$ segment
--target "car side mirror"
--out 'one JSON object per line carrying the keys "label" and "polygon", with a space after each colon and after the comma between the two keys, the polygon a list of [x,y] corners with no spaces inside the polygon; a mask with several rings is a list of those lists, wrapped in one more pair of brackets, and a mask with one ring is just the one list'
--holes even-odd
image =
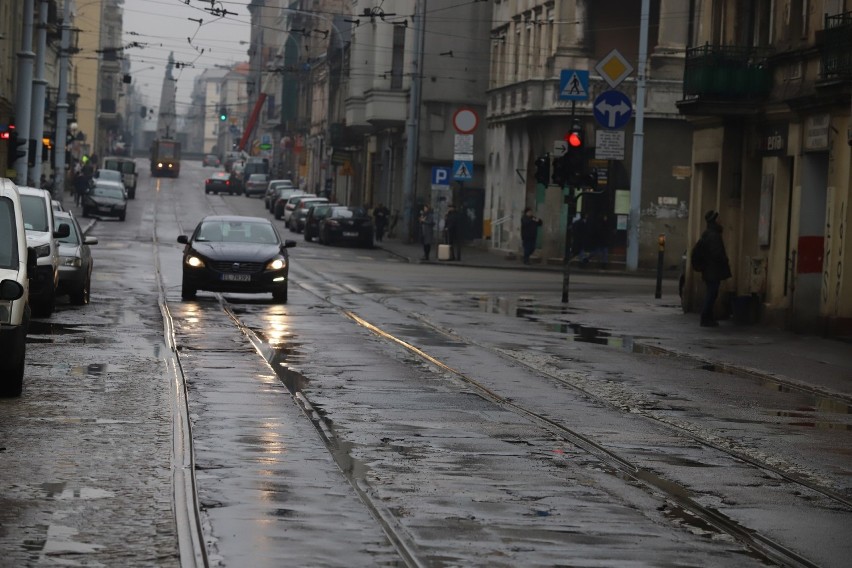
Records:
{"label": "car side mirror", "polygon": [[298,243],[294,240],[285,240],[284,243],[283,247],[285,248],[289,248],[296,247]]}
{"label": "car side mirror", "polygon": [[54,238],[67,238],[70,234],[70,226],[66,223],[61,223],[58,228],[53,234]]}
{"label": "car side mirror", "polygon": [[98,243],[98,239],[99,238],[95,237],[88,236],[84,238],[84,244],[89,245],[97,245]]}
{"label": "car side mirror", "polygon": [[8,279],[0,281],[0,300],[13,301],[23,297],[24,289],[22,285],[14,280]]}
{"label": "car side mirror", "polygon": [[27,271],[29,279],[35,278],[36,273],[37,269],[37,261],[38,255],[36,251],[33,247],[27,247]]}
{"label": "car side mirror", "polygon": [[183,244],[188,244],[189,240],[187,235],[179,235],[177,238],[177,242]]}

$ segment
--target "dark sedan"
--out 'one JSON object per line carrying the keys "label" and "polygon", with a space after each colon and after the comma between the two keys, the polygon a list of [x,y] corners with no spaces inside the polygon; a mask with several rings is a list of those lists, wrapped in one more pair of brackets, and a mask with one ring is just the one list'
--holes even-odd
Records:
{"label": "dark sedan", "polygon": [[319,225],[322,219],[326,217],[337,204],[320,203],[310,206],[305,217],[303,230],[304,240],[309,242],[318,236]]}
{"label": "dark sedan", "polygon": [[123,186],[114,182],[98,181],[83,195],[82,204],[82,216],[88,217],[94,214],[98,216],[107,216],[118,217],[119,220],[124,221],[126,216],[127,199]]}
{"label": "dark sedan", "polygon": [[198,290],[240,293],[272,293],[274,301],[287,303],[289,263],[287,248],[297,246],[294,240],[283,241],[271,222],[263,218],[225,215],[221,216],[208,216],[202,219],[191,236],[180,235],[176,241],[185,245],[183,256],[183,271],[181,295],[184,300],[194,298]]}
{"label": "dark sedan", "polygon": [[205,194],[214,193],[214,194],[223,193],[233,194],[239,191],[231,184],[229,173],[222,171],[213,173],[210,177],[205,180]]}
{"label": "dark sedan", "polygon": [[351,242],[369,248],[373,247],[373,226],[371,218],[364,207],[340,206],[334,206],[326,217],[320,221],[318,229],[318,241],[323,244],[331,244],[343,242]]}

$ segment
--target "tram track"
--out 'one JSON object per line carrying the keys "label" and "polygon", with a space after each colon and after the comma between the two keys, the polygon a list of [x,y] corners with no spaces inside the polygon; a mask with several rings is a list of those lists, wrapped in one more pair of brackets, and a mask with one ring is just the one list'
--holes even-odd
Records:
{"label": "tram track", "polygon": [[[501,350],[439,326],[420,315],[414,315],[389,305],[385,297],[374,297],[347,285],[334,286],[332,295],[318,292],[313,286],[292,282],[338,311],[342,315],[378,337],[401,348],[460,380],[492,403],[521,416],[587,453],[614,470],[622,477],[646,487],[649,492],[657,493],[738,541],[763,560],[782,566],[816,567],[815,563],[780,543],[744,526],[716,509],[700,504],[689,489],[635,464],[630,459],[536,410],[501,395],[468,373],[454,368],[436,357],[359,316],[356,312],[335,302],[338,296],[353,295],[368,299],[407,318],[412,318],[425,328],[444,337],[491,353],[525,367],[532,372],[569,387],[611,407],[611,402],[568,381]],[[350,475],[345,474],[357,495],[379,525],[396,551],[407,566],[425,566],[429,563],[419,557],[416,545],[389,510],[371,494],[369,488]],[[762,470],[782,477],[786,482],[820,494],[843,507],[852,508],[852,501],[832,491],[719,444],[715,444],[679,426],[642,413],[643,418],[674,431],[678,434]],[[337,439],[326,423],[326,418],[316,411],[304,393],[294,392],[294,397],[304,414],[311,421],[333,457]],[[230,307],[222,294],[217,294],[219,306],[254,346],[256,351],[264,358],[264,342]],[[164,321],[168,316],[168,302],[157,256],[156,260]],[[180,365],[179,356],[174,345],[174,331],[166,324],[166,332],[171,334],[171,350],[176,359],[175,374],[179,375]],[[305,267],[299,268],[324,280],[322,273]],[[158,242],[155,213],[154,238],[155,250]],[[183,232],[179,216],[175,210],[176,222]]]}

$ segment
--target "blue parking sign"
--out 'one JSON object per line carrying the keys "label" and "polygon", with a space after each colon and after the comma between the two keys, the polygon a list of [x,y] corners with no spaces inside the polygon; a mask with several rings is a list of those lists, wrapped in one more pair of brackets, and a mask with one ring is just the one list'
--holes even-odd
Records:
{"label": "blue parking sign", "polygon": [[445,188],[449,188],[451,175],[451,167],[432,167],[431,174],[431,186],[436,189]]}

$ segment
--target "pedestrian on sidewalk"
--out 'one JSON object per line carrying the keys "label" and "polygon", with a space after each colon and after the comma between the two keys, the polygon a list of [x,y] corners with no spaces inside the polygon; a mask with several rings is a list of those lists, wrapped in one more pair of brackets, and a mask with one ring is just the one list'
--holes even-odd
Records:
{"label": "pedestrian on sidewalk", "polygon": [[610,240],[610,229],[607,215],[604,213],[597,216],[588,229],[591,252],[585,256],[583,262],[587,264],[591,257],[597,257],[602,266],[605,270],[608,266],[608,252]]}
{"label": "pedestrian on sidewalk", "polygon": [[718,211],[710,210],[705,215],[707,227],[693,248],[690,258],[693,268],[701,273],[705,286],[705,295],[701,315],[700,325],[704,327],[715,327],[719,325],[714,312],[715,304],[718,297],[721,282],[731,277],[732,275],[722,235],[723,229],[718,220],[719,215]]}
{"label": "pedestrian on sidewalk", "polygon": [[380,202],[373,211],[376,240],[378,242],[382,242],[388,222],[388,220],[390,213],[388,209]]}
{"label": "pedestrian on sidewalk", "polygon": [[89,185],[89,179],[82,169],[75,175],[73,184],[74,190],[74,197],[75,207],[80,205],[84,195],[88,189]]}
{"label": "pedestrian on sidewalk", "polygon": [[462,218],[459,213],[452,204],[449,204],[445,219],[445,228],[447,244],[450,246],[450,261],[461,261],[461,222]]}
{"label": "pedestrian on sidewalk", "polygon": [[542,226],[543,222],[539,218],[535,217],[531,208],[527,207],[524,211],[521,221],[521,234],[523,250],[523,264],[529,265],[531,256],[535,250],[536,246],[538,228]]}
{"label": "pedestrian on sidewalk", "polygon": [[419,219],[420,224],[421,240],[423,247],[424,255],[421,260],[429,260],[431,246],[434,241],[434,236],[435,222],[434,215],[429,205],[428,204],[423,206]]}

